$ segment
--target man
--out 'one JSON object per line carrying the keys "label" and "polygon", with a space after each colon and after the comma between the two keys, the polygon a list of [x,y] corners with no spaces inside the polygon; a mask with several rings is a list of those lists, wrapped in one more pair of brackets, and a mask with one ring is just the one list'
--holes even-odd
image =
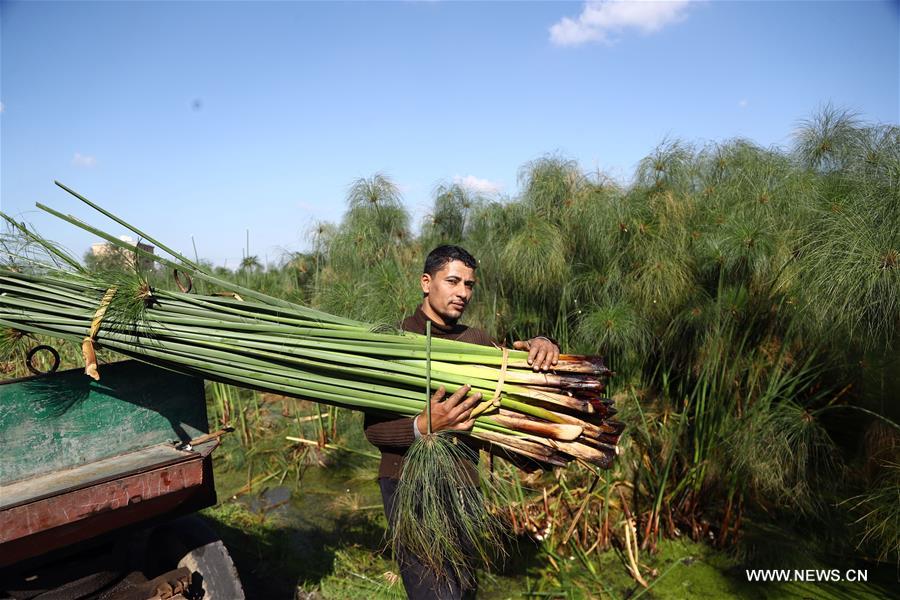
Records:
{"label": "man", "polygon": [[[404,331],[426,334],[426,322],[431,321],[432,336],[483,345],[495,345],[485,331],[459,324],[460,319],[473,295],[477,261],[462,247],[445,245],[434,249],[427,257],[421,278],[423,301],[413,315],[403,320],[401,327]],[[365,432],[367,439],[381,451],[379,478],[385,512],[393,527],[393,502],[406,451],[415,439],[428,432],[424,412],[414,417],[398,419],[365,414]],[[413,556],[401,553],[398,557],[402,579],[409,599],[450,599],[474,597],[474,588],[465,582],[451,581],[439,585],[432,573]],[[431,420],[433,432],[444,430],[471,430],[475,421],[470,414],[481,398],[481,393],[469,394],[469,386],[464,386],[445,399],[445,390],[441,386],[431,397]],[[529,351],[528,362],[535,371],[548,370],[558,362],[559,348],[545,336],[526,341],[514,341],[513,348]],[[477,450],[473,455],[477,461]]]}

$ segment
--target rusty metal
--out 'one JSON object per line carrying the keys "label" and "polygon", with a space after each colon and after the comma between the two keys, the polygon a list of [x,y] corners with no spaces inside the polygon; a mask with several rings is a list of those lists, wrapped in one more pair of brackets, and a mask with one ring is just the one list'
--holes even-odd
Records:
{"label": "rusty metal", "polygon": [[[173,269],[173,274],[176,284],[182,293],[189,293],[192,289],[192,280],[190,276],[186,273],[181,272],[177,269]],[[183,276],[186,282],[182,280]]]}
{"label": "rusty metal", "polygon": [[[25,363],[30,372],[36,375],[46,375],[56,372],[60,365],[60,355],[56,349],[48,345],[38,345],[33,348],[27,353]],[[34,365],[33,361],[34,357],[39,351],[48,351],[54,359],[53,365],[46,371],[41,371]]]}

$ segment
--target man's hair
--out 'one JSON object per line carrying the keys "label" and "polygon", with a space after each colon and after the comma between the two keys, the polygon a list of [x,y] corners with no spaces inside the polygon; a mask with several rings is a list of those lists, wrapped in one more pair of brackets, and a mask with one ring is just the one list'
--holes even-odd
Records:
{"label": "man's hair", "polygon": [[471,254],[461,247],[453,245],[441,245],[430,252],[425,261],[423,272],[433,276],[449,262],[453,260],[458,260],[464,263],[468,268],[477,269],[477,261]]}

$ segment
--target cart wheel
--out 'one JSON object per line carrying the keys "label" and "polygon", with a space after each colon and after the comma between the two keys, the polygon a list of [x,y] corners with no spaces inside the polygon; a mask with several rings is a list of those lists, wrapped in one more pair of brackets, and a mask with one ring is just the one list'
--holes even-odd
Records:
{"label": "cart wheel", "polygon": [[186,516],[158,528],[152,538],[150,551],[157,555],[163,554],[180,567],[185,567],[193,573],[192,590],[199,593],[202,588],[202,599],[207,600],[246,600],[237,571],[227,549],[211,528],[198,518],[193,516]]}

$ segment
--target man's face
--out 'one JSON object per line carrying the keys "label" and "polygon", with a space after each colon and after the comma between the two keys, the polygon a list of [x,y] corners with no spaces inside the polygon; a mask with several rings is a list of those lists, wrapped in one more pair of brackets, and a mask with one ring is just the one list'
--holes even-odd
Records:
{"label": "man's face", "polygon": [[441,318],[446,323],[456,322],[462,315],[473,293],[475,282],[474,270],[458,260],[451,260],[432,276],[427,273],[423,274],[421,280],[422,291],[426,294],[425,299],[426,308],[430,307],[431,311]]}

